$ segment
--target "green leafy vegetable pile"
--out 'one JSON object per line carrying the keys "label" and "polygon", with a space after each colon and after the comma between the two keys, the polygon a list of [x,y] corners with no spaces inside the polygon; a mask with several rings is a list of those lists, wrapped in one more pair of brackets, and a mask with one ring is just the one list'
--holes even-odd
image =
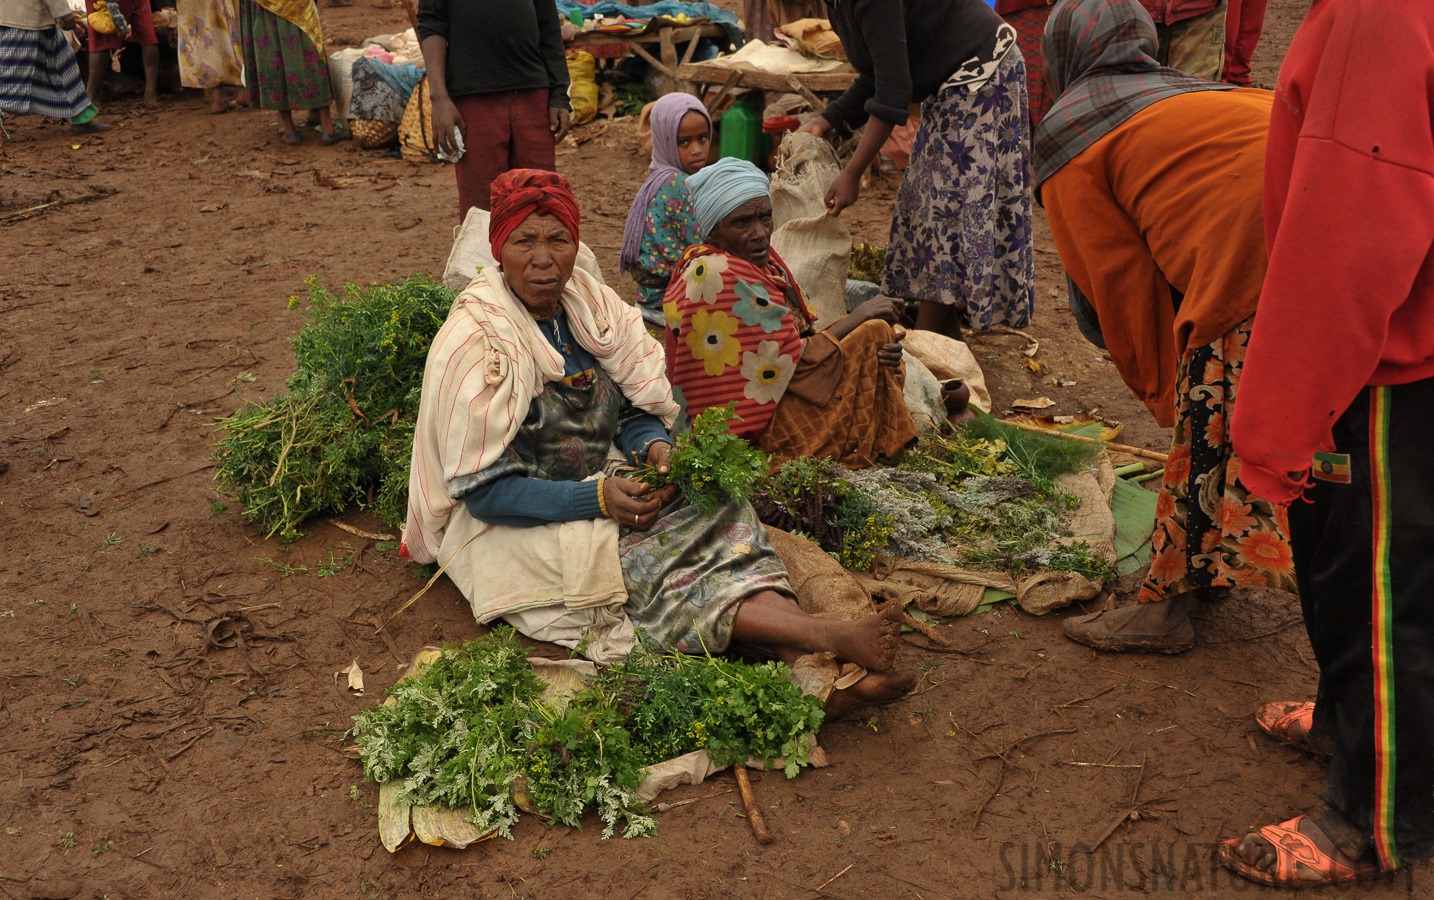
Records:
{"label": "green leafy vegetable pile", "polygon": [[734,419],[735,402],[723,407],[711,407],[692,419],[690,432],[677,434],[669,462],[669,472],[663,475],[650,465],[638,478],[655,489],[670,484],[677,486],[685,502],[708,514],[732,499],[745,499],[751,495],[754,485],[766,475],[769,465],[769,457],[742,438],[729,433],[729,421]]}
{"label": "green leafy vegetable pile", "polygon": [[371,707],[355,717],[354,736],[360,745],[365,777],[376,782],[401,781],[403,802],[467,809],[476,827],[508,836],[519,812],[513,793],[516,782],[536,811],[576,828],[586,808],[595,808],[609,838],[621,824],[624,838],[654,834],[657,826],[635,793],[648,765],[704,748],[719,765],[755,757],[770,763],[783,756],[788,778],[808,764],[808,733],[818,730],[824,717],[818,700],[799,691],[780,662],[752,665],[712,657],[640,652],[623,664],[606,670],[560,707],[541,700],[542,683],[534,676],[511,629],[500,628],[464,647],[450,647],[420,677],[402,680],[388,691],[394,703]]}
{"label": "green leafy vegetable pile", "polygon": [[[309,279],[308,322],[293,342],[298,370],[287,381],[287,391],[264,403],[250,403],[220,423],[226,432],[215,451],[215,478],[226,492],[238,494],[247,516],[267,534],[295,540],[305,519],[320,512],[338,512],[353,504],[372,509],[389,527],[400,527],[405,516],[411,447],[427,350],[449,311],[454,294],[435,280],[416,275],[402,282],[361,288],[348,284],[340,295],[332,293],[314,278]],[[290,298],[290,309],[300,307],[299,298]]]}

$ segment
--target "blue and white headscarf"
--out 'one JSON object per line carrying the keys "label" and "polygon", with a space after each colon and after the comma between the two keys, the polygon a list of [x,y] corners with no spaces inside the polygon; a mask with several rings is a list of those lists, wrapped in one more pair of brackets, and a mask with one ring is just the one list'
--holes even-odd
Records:
{"label": "blue and white headscarf", "polygon": [[721,159],[687,178],[686,184],[690,194],[699,231],[704,239],[708,237],[722,219],[744,203],[760,197],[770,197],[770,184],[768,178],[759,168],[749,161],[729,157]]}

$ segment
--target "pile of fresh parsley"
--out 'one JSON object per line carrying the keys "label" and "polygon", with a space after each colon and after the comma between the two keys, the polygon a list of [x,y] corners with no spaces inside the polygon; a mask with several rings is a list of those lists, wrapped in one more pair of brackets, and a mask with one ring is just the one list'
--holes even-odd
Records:
{"label": "pile of fresh parsley", "polygon": [[782,757],[788,778],[808,764],[809,738],[824,721],[820,702],[794,686],[783,663],[747,664],[715,657],[641,651],[624,663],[605,671],[560,707],[541,700],[542,689],[511,629],[502,626],[468,645],[449,647],[421,676],[400,681],[388,690],[392,702],[368,708],[356,717],[352,733],[359,744],[365,778],[379,783],[401,781],[401,802],[466,809],[475,827],[507,836],[519,813],[513,794],[516,781],[536,812],[576,828],[587,808],[595,808],[609,838],[621,824],[624,837],[653,835],[657,824],[635,793],[649,765],[696,750],[706,750],[719,765],[757,758],[770,764]]}

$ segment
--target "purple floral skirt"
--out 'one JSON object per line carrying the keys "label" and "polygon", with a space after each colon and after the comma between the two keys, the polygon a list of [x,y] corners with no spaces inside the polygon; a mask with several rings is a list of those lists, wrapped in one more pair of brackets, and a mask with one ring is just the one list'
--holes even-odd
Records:
{"label": "purple floral skirt", "polygon": [[332,96],[327,67],[319,51],[299,27],[262,7],[254,0],[240,0],[239,11],[245,77],[248,85],[251,105],[266,109],[280,110],[321,109],[330,105]]}
{"label": "purple floral skirt", "polygon": [[1025,61],[1014,46],[984,86],[949,86],[924,104],[907,171],[899,189],[887,252],[883,291],[893,296],[965,306],[971,329],[984,332],[996,324],[1022,328],[1030,322],[1034,304],[1034,267],[1032,241],[1031,179],[1028,162],[1029,124]]}

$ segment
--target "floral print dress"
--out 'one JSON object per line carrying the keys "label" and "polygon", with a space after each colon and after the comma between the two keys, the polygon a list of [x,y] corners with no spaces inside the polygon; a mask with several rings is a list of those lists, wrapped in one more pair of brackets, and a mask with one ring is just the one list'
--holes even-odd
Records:
{"label": "floral print dress", "polygon": [[639,290],[639,304],[645,320],[651,324],[661,326],[664,322],[662,311],[663,300],[672,274],[687,247],[701,242],[684,174],[675,173],[660,187],[648,206],[644,233],[635,269],[630,270]]}
{"label": "floral print dress", "polygon": [[883,292],[901,298],[965,306],[970,327],[979,332],[999,324],[1019,328],[1029,324],[1034,306],[1035,277],[1032,238],[1031,179],[1027,156],[1030,128],[1026,83],[1026,64],[1018,48],[1012,45],[982,85],[949,83],[932,99],[924,103],[907,170],[899,189],[887,252]]}
{"label": "floral print dress", "polygon": [[249,87],[251,106],[275,110],[320,109],[328,107],[333,99],[326,63],[311,39],[294,23],[266,9],[254,0],[239,0],[239,17],[246,80]]}
{"label": "floral print dress", "polygon": [[838,341],[829,332],[811,333],[814,317],[789,270],[775,251],[763,269],[707,244],[689,247],[667,293],[664,314],[669,328],[666,345],[670,381],[689,414],[696,415],[711,407],[736,403],[732,431],[782,461],[805,456],[831,458],[850,468],[863,468],[898,452],[917,435],[904,399],[902,373],[879,364],[876,351],[895,340],[891,326],[882,320],[866,321]]}
{"label": "floral print dress", "polygon": [[1157,502],[1157,518],[1150,571],[1138,597],[1143,602],[1157,602],[1182,593],[1214,587],[1266,586],[1292,592],[1296,589],[1287,510],[1249,493],[1238,481],[1240,460],[1232,451],[1229,434],[1245,353],[1251,332],[1252,316],[1211,344],[1187,350],[1178,366],[1176,396],[1176,418],[1171,449]]}

